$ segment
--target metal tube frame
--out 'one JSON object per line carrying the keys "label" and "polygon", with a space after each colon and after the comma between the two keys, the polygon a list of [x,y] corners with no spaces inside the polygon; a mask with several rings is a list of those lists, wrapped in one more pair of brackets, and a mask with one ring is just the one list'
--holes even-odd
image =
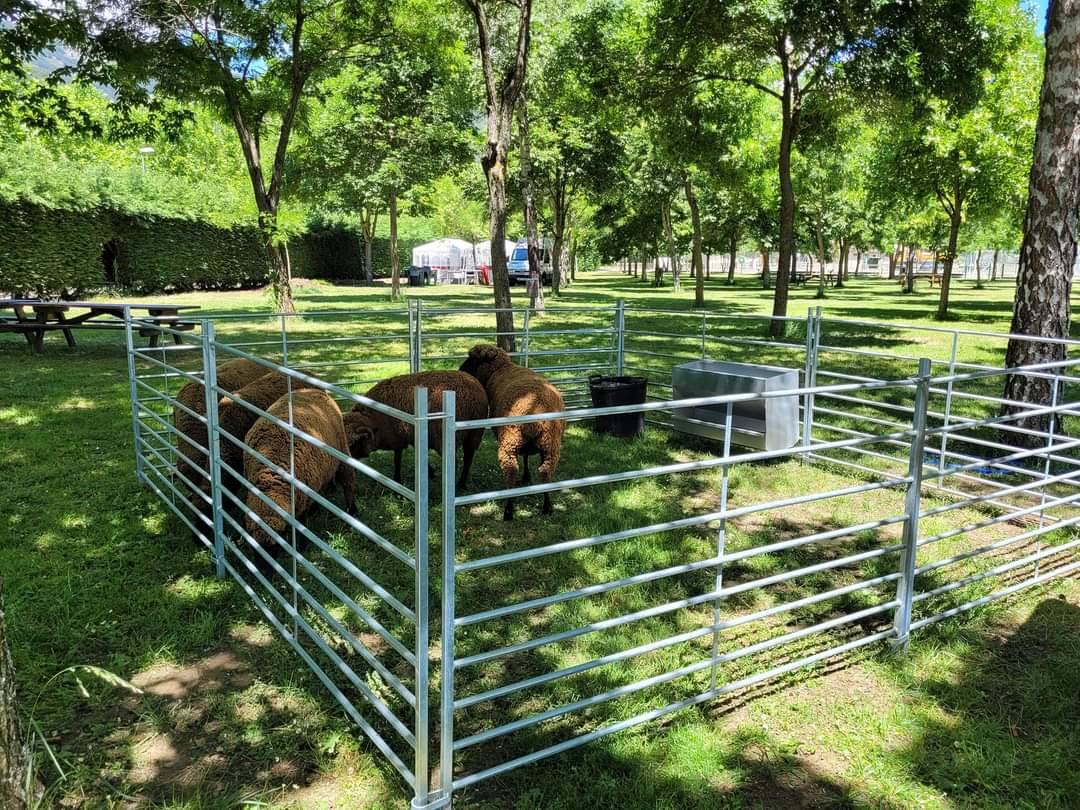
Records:
{"label": "metal tube frame", "polygon": [[[124,314],[137,478],[161,498],[194,531],[196,526],[184,514],[195,505],[176,489],[177,476],[162,452],[190,439],[179,434],[161,413],[164,406],[181,407],[167,390],[162,392],[153,386],[156,378],[198,380],[205,384],[208,470],[197,470],[210,480],[214,563],[218,575],[231,574],[364,731],[410,783],[413,791],[412,808],[428,810],[450,806],[454,791],[628,727],[648,721],[781,674],[885,639],[902,649],[907,646],[912,630],[1079,568],[1080,562],[1058,566],[1044,573],[1039,566],[1042,561],[1075,551],[1080,539],[1043,548],[1042,535],[1080,524],[1080,513],[1072,517],[1050,516],[1073,507],[1080,496],[1047,498],[1050,484],[1070,485],[1080,472],[1051,476],[1052,459],[1072,465],[1080,462],[1063,454],[1074,448],[1075,442],[1056,442],[1054,434],[1060,414],[1072,413],[1077,405],[1059,401],[1059,387],[1074,377],[1063,376],[1080,361],[1065,361],[1009,370],[984,367],[971,372],[957,374],[958,369],[972,367],[959,361],[959,335],[986,333],[925,327],[929,331],[952,333],[948,375],[933,378],[929,359],[921,359],[915,377],[890,381],[833,372],[820,373],[851,382],[822,386],[817,383],[821,350],[905,359],[881,353],[826,347],[820,342],[823,319],[820,306],[807,311],[805,345],[710,333],[709,321],[738,321],[740,316],[714,316],[707,313],[671,313],[674,320],[688,315],[694,330],[684,333],[626,329],[627,305],[621,300],[613,307],[565,309],[592,315],[614,314],[614,327],[597,328],[534,330],[525,308],[525,334],[520,355],[528,365],[536,355],[597,354],[611,350],[590,345],[568,350],[541,351],[531,344],[534,335],[563,335],[588,340],[613,332],[616,372],[622,375],[628,367],[626,354],[675,362],[694,358],[627,345],[627,335],[700,339],[701,356],[705,355],[710,337],[720,344],[744,344],[805,351],[803,387],[796,393],[803,395],[803,435],[798,447],[784,452],[759,452],[730,457],[732,412],[737,402],[777,395],[738,395],[703,399],[703,404],[726,406],[723,457],[590,477],[461,496],[456,491],[456,450],[458,434],[465,430],[548,419],[579,420],[609,413],[667,411],[696,400],[677,403],[658,398],[644,405],[612,409],[572,409],[556,414],[457,422],[454,392],[444,392],[441,413],[429,414],[427,390],[415,389],[412,414],[383,407],[379,410],[412,423],[415,437],[414,490],[396,485],[367,465],[346,457],[339,463],[348,463],[382,486],[404,496],[414,509],[413,556],[402,550],[397,554],[414,566],[415,609],[404,608],[415,629],[414,647],[399,646],[416,675],[413,689],[393,675],[389,683],[414,711],[414,726],[394,725],[414,748],[411,769],[331,680],[300,641],[302,635],[312,640],[323,654],[330,650],[300,613],[300,599],[339,633],[345,629],[319,602],[314,593],[298,584],[299,564],[324,587],[344,598],[345,604],[360,608],[304,557],[296,536],[301,533],[333,558],[336,552],[288,514],[289,538],[275,537],[290,555],[292,600],[277,591],[241,549],[252,548],[286,579],[289,571],[259,547],[239,522],[226,513],[223,491],[234,505],[243,503],[224,487],[220,442],[223,431],[219,427],[218,401],[223,392],[215,380],[219,349],[232,357],[247,357],[288,376],[290,401],[295,379],[310,383],[314,379],[289,364],[288,315],[280,318],[282,363],[278,364],[236,348],[264,343],[221,343],[210,320],[201,321],[199,335],[177,332],[185,345],[151,352],[135,348],[133,330],[138,324],[127,310]],[[700,472],[720,467],[720,508],[712,513],[585,538],[567,539],[549,546],[461,562],[456,559],[457,507],[483,500],[637,480],[649,476]],[[456,578],[462,573],[610,543],[649,534],[712,524],[716,524],[716,556],[605,582],[590,583],[581,588],[483,610],[460,611]],[[583,597],[699,571],[713,571],[712,587],[707,592],[551,634],[538,636],[506,646],[459,656],[455,633],[457,628]],[[711,635],[711,652],[705,658],[692,664],[534,715],[461,739],[455,739],[455,713],[493,696],[508,697],[531,684],[548,683],[611,662],[624,661]],[[456,674],[466,667],[649,618],[664,616],[697,605],[711,609],[713,619],[703,626],[679,634],[653,640],[588,661],[471,695],[458,694],[463,685]],[[703,692],[571,739],[467,775],[455,775],[454,755],[458,750],[655,685],[689,677],[697,672],[708,678],[708,688]],[[842,527],[733,552],[725,550],[728,522],[736,517],[829,498],[841,497],[906,485],[903,514],[875,517],[859,525]],[[1031,483],[1012,487],[985,478],[992,494],[948,491],[954,502],[924,510],[921,503],[927,437],[941,433],[940,447],[929,451],[939,456],[936,473],[930,470],[928,486],[950,474],[980,482],[980,459],[948,449],[948,440],[967,441],[1005,451],[1009,446],[965,435],[983,428],[1010,429],[1010,421],[1042,413],[1051,417],[1045,449],[1030,452],[1013,450],[985,461],[986,466],[1035,479]],[[843,464],[866,473],[884,477],[884,481],[732,508],[728,502],[728,485],[732,465],[785,456]],[[896,523],[903,523],[902,542],[836,558],[744,582],[724,584],[724,566],[731,561],[816,543],[826,543]],[[953,414],[954,398],[961,397],[970,402],[991,404],[1003,401],[983,394],[969,394],[953,391],[956,383],[990,378],[1021,370],[1054,379],[1053,400],[1049,407],[1032,407],[1018,416],[978,418]],[[722,631],[860,591],[894,584],[896,593],[862,609],[733,649],[722,649]],[[728,596],[780,584],[797,577],[829,571],[850,570],[887,555],[897,556],[897,567],[886,573],[748,613],[723,616],[721,607]],[[919,567],[916,558],[920,546],[1038,512],[1039,528],[954,554],[948,558]],[[428,484],[429,426],[437,422],[442,424],[440,491],[443,506],[440,529],[442,578],[439,593],[431,593],[429,522],[431,495]],[[814,636],[829,638],[833,646],[750,675],[734,681],[723,682],[721,664]],[[920,594],[914,585],[917,575],[983,557],[1029,540],[1037,543],[1035,552],[976,573],[960,572],[960,578]],[[1035,572],[1018,584],[914,620],[913,606],[1031,564]],[[980,507],[1002,508],[1001,516],[942,532],[921,542],[919,535],[919,519],[965,506]],[[409,334],[408,369],[419,372],[423,367],[424,316],[455,315],[468,311],[490,312],[490,308],[423,308],[420,299],[412,299],[408,306]],[[815,405],[817,395],[887,410],[897,421],[869,418],[863,423],[875,425],[877,433],[842,428],[827,420],[859,419],[858,414]],[[440,665],[441,675],[437,701],[438,743],[433,740],[431,669],[434,654],[429,633],[429,602],[437,597],[441,606]],[[907,475],[882,471],[827,456],[826,452],[852,453],[870,458],[903,460],[903,454],[888,455],[907,444]],[[891,612],[891,621],[880,630],[864,629],[858,638],[837,643],[831,631],[846,627],[853,633],[861,620]],[[203,368],[201,376],[170,364],[173,348],[199,349]],[[336,514],[341,512],[331,502],[306,488],[295,476],[295,460],[291,452],[288,469],[277,470],[290,484],[294,501],[298,488]],[[909,388],[915,393],[913,408],[865,398],[878,392]],[[288,421],[270,420],[288,433],[290,444],[317,441],[292,424],[291,408]],[[317,386],[344,401],[371,402],[331,383],[316,380]],[[836,441],[814,440],[814,419],[822,419],[822,428],[855,437]],[[997,498],[1033,496],[1041,486],[1039,505],[1020,507]],[[430,331],[430,339],[445,340],[474,336],[475,332]],[[930,393],[945,393],[944,413],[936,415],[928,407]],[[557,372],[602,368],[603,364],[546,366],[543,370]],[[353,638],[354,649],[369,663],[390,672]],[[350,367],[367,361],[306,364],[302,368]],[[341,513],[340,518],[353,529],[374,533],[367,526]],[[140,360],[163,370],[162,374],[139,375]],[[351,678],[357,675],[334,653],[335,666]],[[945,471],[947,457],[963,461],[958,469]],[[1032,456],[1039,458],[1041,470],[1019,463]],[[457,355],[435,352],[428,360],[449,360]],[[366,576],[344,557],[340,562],[358,576]],[[244,539],[235,541],[226,534],[225,522]],[[275,605],[285,608],[286,618],[278,618],[270,608]],[[160,432],[151,429],[147,419],[159,421],[165,429]],[[391,711],[371,692],[379,712]],[[273,598],[266,601],[255,590],[264,587]],[[560,384],[579,384],[584,378],[576,375]],[[375,628],[401,645],[385,628],[375,622]],[[389,540],[371,546],[387,553]],[[927,419],[940,419],[940,427],[928,428]],[[225,436],[231,442],[243,446],[243,437]],[[254,406],[243,404],[264,418],[269,415]],[[439,777],[434,781],[433,758],[437,761]],[[293,343],[318,344],[319,340],[305,339]],[[829,321],[833,323],[859,325],[860,321]],[[327,342],[345,342],[348,338],[327,338]],[[376,621],[364,611],[360,620]],[[663,371],[633,368],[654,375]],[[236,470],[226,469],[231,478],[237,478]],[[388,592],[378,589],[375,593],[391,598]],[[383,717],[400,723],[392,713]],[[883,450],[870,449],[870,445],[883,445]],[[400,319],[401,309],[389,314]],[[333,456],[332,449],[316,443]]]}

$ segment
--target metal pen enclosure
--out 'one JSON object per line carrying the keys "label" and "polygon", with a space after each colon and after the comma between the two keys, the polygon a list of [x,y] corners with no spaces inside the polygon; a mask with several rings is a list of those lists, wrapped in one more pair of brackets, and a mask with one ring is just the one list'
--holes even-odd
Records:
{"label": "metal pen enclosure", "polygon": [[[394,373],[457,366],[471,345],[496,335],[474,324],[494,316],[491,308],[425,307],[418,298],[405,309],[272,317],[278,334],[252,340],[245,325],[267,316],[220,317],[179,335],[179,345],[136,349],[128,316],[128,355],[138,476],[208,548],[220,574],[231,575],[414,791],[413,807],[448,807],[454,792],[538,760],[879,641],[904,646],[913,630],[1080,568],[1076,553],[1078,446],[1060,424],[1078,408],[1073,360],[1010,371],[972,357],[991,359],[1008,335],[823,318],[819,309],[786,321],[791,339],[766,338],[767,318],[662,311],[630,306],[551,308],[543,317],[521,310],[515,361],[543,372],[564,391],[565,413],[457,421],[452,391],[430,414],[427,391],[417,389],[411,413],[380,406],[352,390]],[[673,412],[703,406],[723,413],[723,445],[680,449],[677,456],[615,470],[592,470],[556,482],[462,494],[455,487],[455,449],[460,432],[559,419],[573,425],[609,413],[643,412],[654,428],[670,428]],[[581,504],[618,503],[619,493],[652,481],[692,492],[659,517],[618,508],[590,534],[516,546],[476,540],[500,531],[472,512],[491,501],[557,491]],[[345,407],[366,406],[409,425],[417,441],[410,488],[296,426],[291,405],[294,386],[326,390]],[[288,465],[277,464],[220,427],[221,402],[238,403],[215,379],[219,362],[244,357],[288,377],[289,412],[283,420],[250,403],[238,404],[277,426],[289,439]],[[797,368],[803,377],[797,389],[677,400],[671,396],[671,368],[715,355]],[[393,533],[354,517],[295,475],[296,448],[315,446],[404,507]],[[798,398],[803,434],[794,447],[732,455],[730,437],[734,412],[780,398]],[[649,403],[608,409],[582,408],[587,376],[592,372],[644,374],[652,383]],[[756,466],[786,461],[812,465],[805,489],[773,497],[742,492],[738,479]],[[288,485],[289,504],[275,505],[221,456],[228,443]],[[1048,407],[1006,402],[999,396],[1007,372],[1047,379],[1054,396]],[[207,444],[192,442],[172,425],[171,411],[185,410],[206,426]],[[857,346],[866,329],[887,349],[913,343],[942,355],[938,360]],[[438,486],[427,485],[428,424],[441,426]],[[180,385],[203,384],[203,414],[177,400]],[[206,466],[181,476],[176,454],[181,446],[205,457]],[[283,533],[251,517],[253,497],[283,521]],[[314,521],[293,518],[298,495],[324,508]],[[774,532],[793,508],[812,516],[804,524]],[[541,583],[528,593],[490,587],[505,580]],[[249,528],[269,534],[278,555],[268,553]]]}

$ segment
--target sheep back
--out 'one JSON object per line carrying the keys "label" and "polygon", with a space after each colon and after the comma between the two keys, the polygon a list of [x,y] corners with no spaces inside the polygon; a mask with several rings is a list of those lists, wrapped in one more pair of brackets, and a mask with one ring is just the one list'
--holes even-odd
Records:
{"label": "sheep back", "polygon": [[[175,397],[178,404],[173,410],[173,424],[181,434],[202,447],[208,446],[208,432],[206,423],[186,411],[185,407],[201,417],[206,416],[205,388],[202,382],[188,381],[181,388]],[[266,367],[244,358],[237,358],[217,365],[216,376],[218,386],[226,391],[234,392],[267,373]],[[176,442],[178,452],[177,471],[205,492],[209,489],[209,482],[193,468],[208,469],[208,460],[206,454],[178,436]]]}
{"label": "sheep back", "polygon": [[[345,454],[348,450],[341,411],[332,397],[321,389],[305,389],[292,393],[292,420],[297,428]],[[299,437],[293,437],[293,468],[295,476],[314,491],[322,491],[334,478],[341,463],[337,458]],[[259,417],[245,436],[245,443],[285,470],[290,470],[290,433],[264,417]],[[290,483],[277,471],[268,467],[251,455],[244,453],[244,477],[285,512],[291,512]],[[246,500],[248,508],[279,534],[285,532],[286,520],[250,491]],[[295,515],[298,519],[309,510],[314,501],[298,487],[295,492]],[[289,419],[289,398],[281,397],[267,409],[268,413],[284,421]],[[250,516],[246,523],[248,532],[261,543],[265,541],[265,534]]]}
{"label": "sheep back", "polygon": [[[272,371],[232,392],[234,397],[265,411],[280,398],[288,395],[291,379],[278,371]],[[224,396],[219,400],[218,413],[220,428],[241,442],[260,416],[229,396]],[[229,439],[223,436],[220,443],[220,455],[222,462],[228,465],[239,474],[243,473],[243,450]],[[309,389],[314,386],[292,378],[291,385],[293,392]],[[228,485],[232,483],[231,477],[226,473],[223,477]]]}
{"label": "sheep back", "polygon": [[[488,398],[484,388],[475,377],[458,371],[427,371],[393,377],[376,384],[365,396],[371,399],[409,413],[414,413],[414,389],[422,386],[428,388],[428,410],[433,413],[442,411],[442,394],[449,389],[456,393],[455,415],[458,420],[482,419],[487,417],[489,410]],[[346,417],[347,430],[354,455],[365,455],[376,450],[401,450],[414,444],[413,425],[358,403]],[[441,419],[429,424],[429,447],[441,452],[442,432]],[[358,447],[358,432],[365,427],[373,433],[367,447]]]}

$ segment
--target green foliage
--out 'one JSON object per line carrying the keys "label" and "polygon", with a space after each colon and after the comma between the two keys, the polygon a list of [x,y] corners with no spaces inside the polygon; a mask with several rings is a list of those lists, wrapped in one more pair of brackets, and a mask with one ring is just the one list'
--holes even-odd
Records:
{"label": "green foliage", "polygon": [[[219,228],[203,222],[163,218],[151,220],[102,209],[79,211],[47,208],[25,202],[0,202],[0,289],[17,294],[75,297],[110,285],[140,293],[205,289],[226,289],[263,284],[267,274],[266,256],[255,228]],[[103,254],[108,242],[116,254],[112,279],[107,277]]]}
{"label": "green foliage", "polygon": [[[365,279],[363,260],[364,253],[361,235],[354,229],[340,224],[314,227],[301,236],[290,241],[289,248],[291,263],[294,276],[329,280],[358,281]],[[390,274],[390,240],[384,236],[375,236],[372,241],[372,260],[375,277],[384,277]],[[430,237],[398,237],[399,268],[409,267],[413,248],[428,241]]]}

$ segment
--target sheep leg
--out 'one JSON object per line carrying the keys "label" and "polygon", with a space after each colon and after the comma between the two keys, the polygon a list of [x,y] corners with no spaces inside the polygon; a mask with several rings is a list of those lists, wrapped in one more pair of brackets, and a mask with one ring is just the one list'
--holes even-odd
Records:
{"label": "sheep leg", "polygon": [[474,456],[483,436],[483,431],[471,431],[466,435],[463,445],[463,457],[462,470],[457,485],[458,491],[465,491],[468,481]]}
{"label": "sheep leg", "polygon": [[[541,482],[545,483],[549,483],[553,480],[554,474],[559,458],[559,454],[553,453],[550,448],[547,450],[541,449],[540,454],[540,463],[537,470]],[[542,512],[543,515],[549,515],[553,513],[553,506],[550,492],[545,492],[543,501]]]}
{"label": "sheep leg", "polygon": [[335,476],[335,481],[341,489],[346,511],[350,516],[358,518],[359,514],[356,504],[356,471],[349,465],[343,463],[339,465],[338,470]]}
{"label": "sheep leg", "polygon": [[531,476],[528,461],[528,455],[523,455],[522,458],[523,474],[521,483],[528,486],[531,482]]}
{"label": "sheep leg", "polygon": [[394,449],[394,467],[393,477],[396,483],[402,483],[402,463],[403,449]]}
{"label": "sheep leg", "polygon": [[[503,474],[505,487],[510,488],[517,486],[518,476],[518,462],[516,453],[510,448],[500,446],[497,454],[498,462]],[[514,517],[514,498],[506,498],[504,505],[504,521],[512,521]]]}

